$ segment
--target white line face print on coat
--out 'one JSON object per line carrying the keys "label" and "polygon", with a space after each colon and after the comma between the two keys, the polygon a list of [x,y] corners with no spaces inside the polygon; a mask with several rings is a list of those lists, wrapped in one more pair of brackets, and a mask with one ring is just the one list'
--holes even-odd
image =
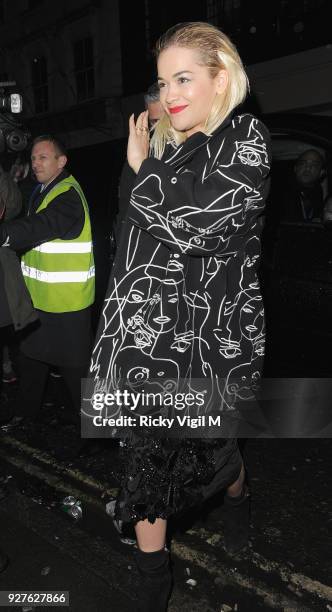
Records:
{"label": "white line face print on coat", "polygon": [[[214,384],[220,392],[220,407],[247,393],[260,372],[264,350],[264,314],[257,274],[260,252],[260,217],[264,209],[266,193],[265,180],[269,170],[268,135],[264,126],[251,115],[236,115],[211,136],[196,131],[181,145],[168,144],[161,160],[153,158],[145,160],[133,184],[126,224],[126,240],[122,241],[110,281],[101,324],[92,360],[91,372],[98,378],[109,378],[113,390],[120,380],[127,380],[133,389],[142,382],[147,385],[154,380],[187,380],[188,388],[195,388],[195,379],[205,379],[210,390]],[[173,114],[186,130],[185,114],[198,117],[200,110],[192,96],[192,109]],[[183,104],[184,96],[179,94],[179,104]],[[175,86],[182,92],[182,82]],[[235,377],[239,382],[235,387],[232,382]],[[178,91],[172,86],[170,92]]]}

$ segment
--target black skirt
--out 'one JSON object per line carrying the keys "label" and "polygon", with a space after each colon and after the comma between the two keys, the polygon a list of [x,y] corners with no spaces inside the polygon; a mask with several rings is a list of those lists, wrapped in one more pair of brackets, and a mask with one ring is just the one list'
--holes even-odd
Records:
{"label": "black skirt", "polygon": [[130,437],[120,442],[120,471],[119,478],[121,487],[115,510],[116,518],[128,523],[134,523],[147,519],[153,524],[157,518],[167,519],[174,514],[183,513],[191,507],[196,507],[213,495],[235,482],[241,472],[242,460],[236,439],[213,439],[209,440],[193,439],[154,439],[150,437],[140,437],[132,432]]}

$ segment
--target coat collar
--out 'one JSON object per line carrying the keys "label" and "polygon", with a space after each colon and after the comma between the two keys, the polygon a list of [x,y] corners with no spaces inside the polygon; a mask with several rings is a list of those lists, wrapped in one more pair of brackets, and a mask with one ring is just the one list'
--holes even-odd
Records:
{"label": "coat collar", "polygon": [[63,169],[59,175],[45,187],[45,189],[40,193],[43,195],[43,199],[47,193],[53,189],[53,187],[63,180],[69,176],[69,174],[67,170],[65,169]]}
{"label": "coat collar", "polygon": [[200,149],[208,142],[217,135],[218,135],[230,125],[234,115],[232,111],[211,135],[207,135],[202,132],[196,132],[191,136],[182,144],[177,147],[170,145],[166,148],[164,162],[175,168],[190,161],[196,152],[196,151]]}
{"label": "coat collar", "polygon": [[37,184],[37,185],[30,197],[29,208],[29,213],[35,211],[39,206],[41,202],[54,186],[69,176],[68,172],[65,168],[52,182],[48,184],[46,188],[40,193],[41,183]]}

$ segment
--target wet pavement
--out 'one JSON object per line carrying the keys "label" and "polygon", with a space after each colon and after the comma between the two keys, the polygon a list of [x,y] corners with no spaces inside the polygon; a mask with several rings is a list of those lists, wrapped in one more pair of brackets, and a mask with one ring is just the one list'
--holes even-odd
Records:
{"label": "wet pavement", "polygon": [[[13,492],[0,506],[0,518],[2,527],[1,544],[10,557],[10,562],[6,571],[0,575],[0,590],[45,592],[46,591],[55,591],[59,594],[69,591],[70,610],[84,611],[103,610],[130,610],[128,598],[119,585],[118,574],[115,569],[118,560],[114,551],[106,550],[99,550],[97,541],[87,537],[85,533],[71,524],[63,517],[54,512],[47,511],[43,505],[39,505],[17,492]],[[101,563],[106,563],[107,557],[113,570],[108,572],[108,582],[100,568]],[[61,610],[69,609],[60,605]],[[116,586],[112,585],[116,579]]]}
{"label": "wet pavement", "polygon": [[[288,611],[332,610],[332,600],[329,535],[331,524],[329,487],[331,460],[331,442],[324,439],[258,439],[246,441],[243,449],[252,491],[252,514],[251,547],[248,553],[239,558],[228,558],[223,548],[223,527],[221,517],[222,496],[213,500],[202,513],[191,513],[181,521],[173,521],[170,526],[170,538],[174,563],[175,587],[170,604],[169,612],[202,612],[279,610]],[[42,418],[38,425],[0,433],[0,473],[8,496],[0,502],[1,535],[0,544],[9,554],[11,561],[6,571],[0,575],[1,589],[70,590],[70,610],[88,612],[102,611],[123,612],[134,610],[137,576],[132,557],[132,547],[123,543],[105,511],[105,505],[116,494],[117,484],[114,476],[117,460],[116,443],[105,440],[94,442],[72,461],[63,461],[58,457],[61,447],[69,445],[74,432],[62,422],[60,380],[50,382],[47,399],[57,398],[54,406],[44,406]],[[64,511],[61,502],[67,494],[81,500],[82,518],[76,521]],[[16,391],[11,387],[9,397]]]}

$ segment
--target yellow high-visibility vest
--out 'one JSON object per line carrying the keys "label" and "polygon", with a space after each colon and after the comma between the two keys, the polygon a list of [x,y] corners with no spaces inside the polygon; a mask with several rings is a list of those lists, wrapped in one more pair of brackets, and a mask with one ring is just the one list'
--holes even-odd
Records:
{"label": "yellow high-visibility vest", "polygon": [[84,211],[84,223],[82,231],[78,237],[70,240],[56,239],[42,244],[31,249],[23,255],[21,264],[24,278],[35,308],[48,312],[58,313],[76,311],[86,308],[93,303],[95,292],[95,272],[91,228],[88,205],[81,187],[74,177],[70,175],[54,186],[47,194],[36,211],[36,215],[46,209],[50,202],[58,196],[72,188],[76,190],[80,197]]}

